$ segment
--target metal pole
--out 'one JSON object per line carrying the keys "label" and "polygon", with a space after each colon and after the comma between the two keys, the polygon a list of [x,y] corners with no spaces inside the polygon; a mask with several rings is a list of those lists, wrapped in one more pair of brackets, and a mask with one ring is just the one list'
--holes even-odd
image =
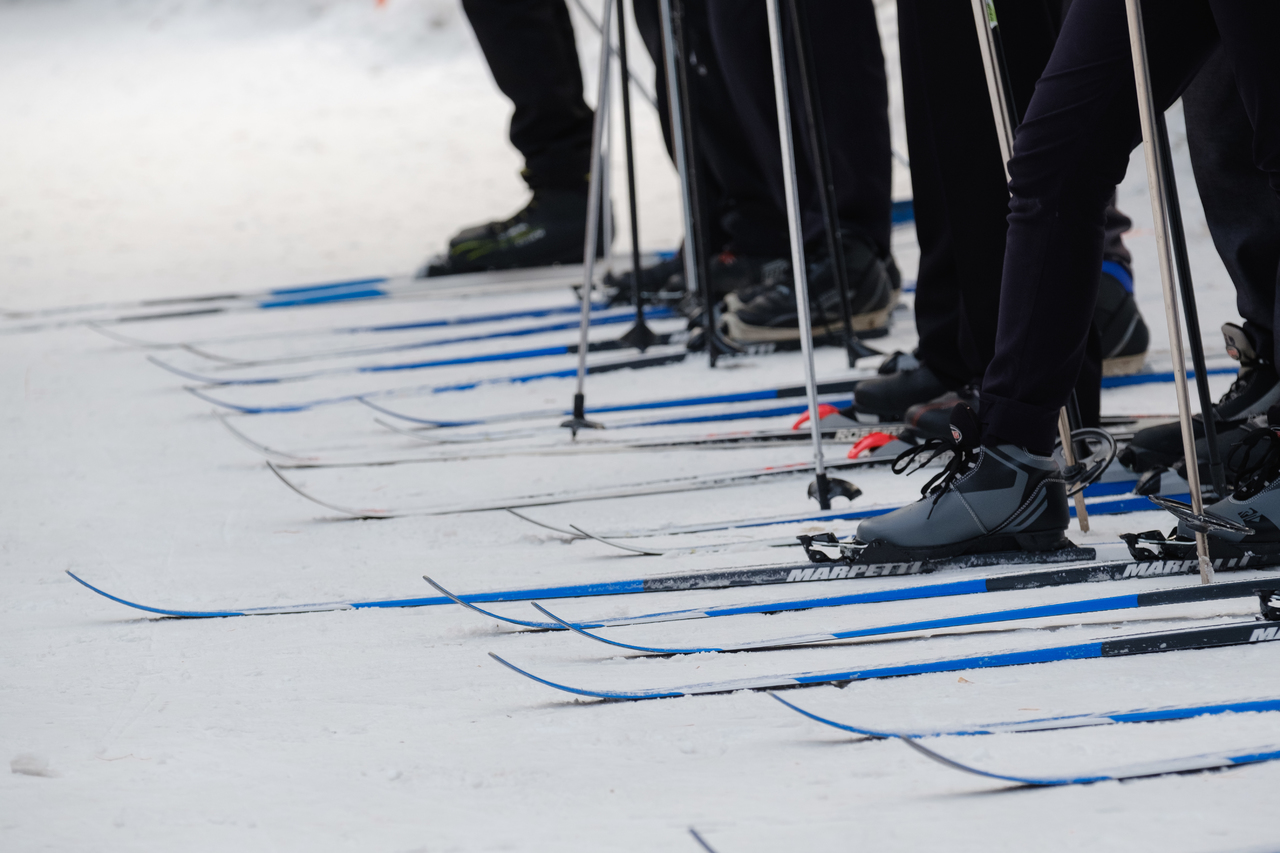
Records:
{"label": "metal pole", "polygon": [[[1156,136],[1156,117],[1159,113],[1151,88],[1144,30],[1139,0],[1126,0],[1126,5],[1137,96],[1153,215],[1156,241],[1174,372],[1174,381],[1183,441],[1192,510],[1198,515],[1204,514],[1188,388],[1178,303],[1175,291],[1173,264],[1167,229],[1168,200],[1166,194],[1169,184],[1165,175],[1170,165],[1163,160]],[[1202,583],[1213,583],[1214,571],[1209,559],[1207,537],[1204,532],[1196,532],[1196,542]]]}
{"label": "metal pole", "polygon": [[[992,0],[972,0],[972,8],[987,85],[1007,183],[1011,178],[1008,165],[1013,155],[1014,130],[1018,122],[1017,115],[998,43],[998,21]],[[1065,407],[1059,411],[1058,428],[1064,460],[1068,466],[1074,466],[1076,461],[1068,412]],[[1079,527],[1083,533],[1089,531],[1089,521],[1087,507],[1082,493],[1078,492],[1073,498]]]}
{"label": "metal pole", "polygon": [[685,151],[685,134],[681,96],[678,82],[679,74],[671,4],[671,0],[660,0],[660,10],[664,59],[667,81],[669,112],[676,166],[681,186],[681,199],[685,230],[684,264],[687,290],[695,293],[698,288],[698,273],[693,243],[694,227],[694,214],[690,180],[688,158],[692,152]]}
{"label": "metal pole", "polygon": [[805,371],[809,411],[809,420],[814,450],[817,498],[822,509],[830,509],[829,487],[825,471],[811,332],[811,324],[800,205],[797,192],[796,167],[781,34],[781,23],[778,0],[766,0],[779,134],[782,155],[784,184],[797,306],[800,341]]}
{"label": "metal pole", "polygon": [[1155,127],[1167,183],[1166,196],[1169,207],[1169,229],[1175,260],[1180,295],[1188,332],[1188,339],[1208,449],[1210,474],[1214,492],[1220,499],[1227,496],[1224,468],[1218,443],[1218,434],[1208,382],[1208,376],[1192,279],[1168,135],[1164,115],[1158,112]]}
{"label": "metal pole", "polygon": [[571,429],[575,437],[578,430],[585,428],[600,428],[600,425],[586,419],[584,394],[591,302],[600,221],[602,217],[602,147],[605,135],[605,124],[608,120],[610,61],[609,37],[612,3],[605,3],[602,21],[602,44],[600,53],[598,91],[594,121],[590,162],[592,166],[589,181],[586,229],[584,245],[583,280],[581,291],[581,306],[577,380],[572,417],[561,424]]}
{"label": "metal pole", "polygon": [[627,48],[626,19],[624,0],[617,0],[618,48],[621,70],[621,97],[629,208],[632,266],[632,296],[635,308],[635,325],[620,339],[643,352],[653,344],[655,337],[645,321],[641,288],[641,266],[638,221],[638,212],[633,145],[631,102],[627,82],[630,78]]}

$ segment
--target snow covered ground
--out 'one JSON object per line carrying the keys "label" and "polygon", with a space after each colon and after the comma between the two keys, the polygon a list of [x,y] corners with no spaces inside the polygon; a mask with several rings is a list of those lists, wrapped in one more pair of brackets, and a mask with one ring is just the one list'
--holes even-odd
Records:
{"label": "snow covered ground", "polygon": [[[0,776],[0,848],[7,850],[693,850],[692,825],[721,853],[786,849],[1275,851],[1270,809],[1280,765],[1075,789],[1014,791],[940,767],[895,742],[853,742],[755,693],[613,705],[578,700],[515,676],[485,656],[491,651],[572,685],[635,688],[1035,647],[1244,616],[1248,602],[1168,608],[1137,624],[1103,614],[933,638],[752,654],[637,660],[562,634],[521,634],[454,606],[195,621],[152,619],[92,594],[63,574],[68,569],[125,598],[189,610],[428,595],[424,572],[460,592],[608,580],[776,562],[799,555],[750,545],[750,538],[801,533],[803,526],[655,539],[656,545],[741,541],[736,550],[642,558],[566,538],[500,513],[351,521],[291,493],[172,376],[147,363],[139,350],[74,327],[0,338],[0,649],[0,755],[14,772]],[[460,11],[450,0],[11,0],[0,4],[0,283],[0,308],[11,309],[280,286],[411,270],[458,227],[520,207],[519,161],[504,140],[507,107],[493,87]],[[925,676],[792,692],[787,698],[842,720],[878,727],[927,727],[1276,695],[1276,648],[1265,646]],[[298,483],[339,504],[418,506],[805,460],[802,447],[657,452],[290,470]],[[1004,772],[1055,774],[1280,742],[1276,714],[937,742],[949,754]],[[379,302],[121,326],[153,341],[203,340],[222,356],[267,358],[321,347],[326,338],[216,343],[230,335],[370,324],[572,303],[562,289]],[[619,629],[626,642],[672,644],[728,642],[1095,596],[1098,590],[1063,589],[911,604],[891,604]],[[530,509],[536,519],[599,529],[806,511],[803,478],[735,488]],[[371,410],[350,402],[301,413],[233,417],[244,434],[287,453],[353,460],[414,458],[431,448],[375,425]],[[604,402],[753,389],[802,381],[799,357],[779,354],[708,370],[702,361],[591,378],[588,399]],[[228,400],[257,404],[566,368],[568,357],[401,372],[388,379],[357,374],[210,392]],[[415,416],[454,417],[565,406],[573,389],[565,380],[384,400]],[[1167,347],[1140,151],[1121,190],[1155,370],[1167,369]],[[1178,132],[1175,141],[1205,338],[1217,355],[1216,325],[1235,316],[1232,289],[1211,248]],[[646,246],[668,249],[680,236],[675,183],[650,114],[638,111]],[[761,588],[560,601],[561,616],[586,618],[795,596],[796,590]],[[908,500],[920,485],[879,470],[852,473],[867,506]],[[1171,385],[1105,392],[1106,412],[1174,411]],[[1170,526],[1166,515],[1099,516],[1081,543],[1113,543],[1120,532]],[[570,342],[563,332],[516,342],[459,344],[435,350],[450,357]],[[417,359],[413,352],[281,365],[278,372]],[[911,347],[911,313],[904,307],[885,349]],[[822,584],[839,592],[913,582],[883,579]],[[155,353],[187,369],[219,369],[187,352]],[[904,272],[914,275],[912,233],[895,235]],[[819,352],[820,374],[841,375],[842,353]],[[891,59],[894,5],[878,4]],[[445,336],[431,331],[380,336],[380,344]],[[527,603],[494,605],[495,611],[537,619]],[[1124,590],[1170,587],[1177,581],[1144,580]],[[592,58],[598,41],[583,33],[583,57]]]}

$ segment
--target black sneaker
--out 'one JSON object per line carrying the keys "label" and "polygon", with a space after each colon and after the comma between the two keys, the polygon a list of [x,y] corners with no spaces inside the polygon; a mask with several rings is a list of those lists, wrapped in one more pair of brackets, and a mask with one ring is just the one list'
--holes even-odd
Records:
{"label": "black sneaker", "polygon": [[1065,534],[1070,519],[1064,478],[1054,458],[1034,455],[1016,445],[979,446],[979,424],[972,411],[962,404],[954,406],[950,420],[950,436],[925,442],[905,452],[894,461],[894,471],[907,471],[918,457],[923,463],[950,452],[946,467],[924,485],[921,500],[887,514],[866,520],[858,526],[855,544],[863,545],[858,561],[877,562],[947,558],[963,554],[1020,550],[1041,551],[1072,547]]}
{"label": "black sneaker", "polygon": [[[798,314],[792,277],[789,273],[786,278],[764,287],[742,306],[725,314],[722,332],[730,342],[744,344],[799,341]],[[846,238],[845,255],[853,292],[850,313],[853,332],[865,332],[886,329],[893,306],[893,289],[883,261],[878,258],[869,242],[856,237]],[[844,333],[840,297],[830,259],[823,259],[809,267],[809,290],[812,330],[815,340],[826,338],[837,340]]]}
{"label": "black sneaker", "polygon": [[[1213,409],[1215,421],[1221,444],[1225,440],[1234,441],[1240,435],[1230,436],[1233,431],[1245,427],[1249,419],[1264,414],[1273,405],[1280,401],[1280,377],[1271,363],[1257,352],[1253,341],[1242,327],[1227,322],[1222,327],[1228,354],[1240,362],[1239,376]],[[1125,467],[1139,473],[1173,466],[1184,456],[1180,424],[1173,422],[1139,431],[1118,458]],[[1207,445],[1205,441],[1202,416],[1197,415],[1193,420],[1200,464],[1204,471],[1207,464]]]}
{"label": "black sneaker", "polygon": [[1102,376],[1119,376],[1135,374],[1144,367],[1149,343],[1149,333],[1131,292],[1123,282],[1124,278],[1132,283],[1132,276],[1126,265],[1116,261],[1104,261],[1093,321],[1098,330],[1103,357]]}
{"label": "black sneaker", "polygon": [[527,206],[506,221],[494,222],[465,229],[452,239],[447,252],[431,259],[421,273],[421,278],[490,270],[525,268],[583,262],[588,191],[580,190],[537,189]]}

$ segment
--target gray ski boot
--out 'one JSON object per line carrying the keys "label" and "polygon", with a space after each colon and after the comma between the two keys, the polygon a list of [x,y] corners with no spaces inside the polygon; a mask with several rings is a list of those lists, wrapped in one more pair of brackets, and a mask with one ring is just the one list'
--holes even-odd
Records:
{"label": "gray ski boot", "polygon": [[1022,550],[1039,552],[1075,547],[1064,535],[1070,519],[1063,474],[1054,458],[1035,455],[1008,443],[991,448],[979,446],[979,425],[971,409],[960,403],[952,411],[950,439],[934,439],[902,454],[894,463],[895,473],[904,473],[918,457],[927,454],[916,468],[948,452],[952,455],[945,468],[924,485],[921,500],[888,514],[863,521],[857,531],[858,562],[883,562],[942,559],[965,554]]}

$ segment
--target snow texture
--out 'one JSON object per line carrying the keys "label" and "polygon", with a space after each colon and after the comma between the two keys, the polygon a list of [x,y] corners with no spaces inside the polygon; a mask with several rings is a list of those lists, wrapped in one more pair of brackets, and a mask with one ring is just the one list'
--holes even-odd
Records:
{"label": "snow texture", "polygon": [[[192,609],[428,595],[424,572],[459,592],[627,578],[798,559],[798,551],[753,547],[748,540],[804,532],[805,526],[656,538],[654,546],[741,540],[737,551],[640,557],[566,538],[500,513],[377,521],[346,520],[289,492],[193,398],[134,350],[79,327],[0,338],[0,759],[0,848],[7,850],[697,850],[689,825],[718,850],[1273,851],[1279,765],[1065,790],[1015,790],[936,766],[895,742],[857,743],[752,693],[629,704],[580,702],[511,674],[485,656],[490,650],[564,683],[640,687],[1035,647],[1247,616],[1245,601],[1059,619],[957,634],[752,654],[635,660],[562,633],[522,634],[455,607],[188,621],[154,619],[95,596],[62,573],[68,568],[126,599]],[[509,108],[494,88],[459,7],[445,0],[9,0],[0,4],[0,281],[4,309],[271,287],[411,270],[459,227],[517,209],[524,201],[518,158],[504,139]],[[793,694],[813,712],[875,728],[917,728],[1275,695],[1278,645],[891,679]],[[462,500],[806,460],[807,446],[545,457],[297,470],[298,481],[342,503]],[[938,743],[952,757],[1000,772],[1048,776],[1276,742],[1275,713],[1090,730],[1001,735]],[[387,302],[130,325],[126,331],[158,342],[393,321],[571,302],[561,289],[496,296]],[[540,520],[602,529],[805,511],[803,478],[740,487],[529,510]],[[964,613],[980,605],[964,598],[616,629],[619,639],[644,644],[715,643]],[[359,459],[422,456],[425,445],[377,426],[369,409],[353,403],[300,414],[235,418],[244,433],[283,452]],[[590,379],[587,398],[599,403],[800,383],[797,354],[743,359],[710,373],[703,361]],[[1177,108],[1170,117],[1205,337],[1218,354],[1217,324],[1235,317],[1232,290],[1203,225]],[[1141,151],[1121,189],[1141,304],[1152,332],[1151,369],[1170,369]],[[674,178],[649,109],[636,102],[645,247],[673,248],[681,231]],[[395,399],[406,412],[453,417],[568,405],[569,380]],[[233,391],[238,400],[293,399],[524,372],[523,367],[470,365],[387,377],[347,376]],[[760,587],[557,602],[557,614],[576,619],[795,596]],[[1150,385],[1105,393],[1105,412],[1173,412],[1172,386]],[[855,473],[867,505],[912,499],[921,481],[878,470]],[[1121,531],[1171,527],[1165,514],[1098,517],[1081,543],[1114,542]],[[251,359],[316,350],[324,338],[221,345],[220,353]],[[987,610],[1093,596],[1096,588],[983,595]],[[914,338],[908,299],[882,349],[909,348]],[[911,279],[917,254],[909,227],[895,234],[897,257]],[[893,3],[877,3],[891,69],[896,52]],[[831,592],[919,582],[879,579],[831,582]],[[598,39],[578,27],[589,87]],[[841,375],[843,353],[819,351],[820,376]],[[1131,591],[1188,583],[1191,579],[1128,581]],[[494,604],[495,610],[536,619],[527,603]],[[442,349],[462,355],[500,348],[468,343]],[[555,370],[573,363],[560,356],[531,363]],[[906,171],[898,168],[896,196],[910,196]],[[377,364],[385,355],[325,362]],[[568,344],[572,332],[537,339]]]}

